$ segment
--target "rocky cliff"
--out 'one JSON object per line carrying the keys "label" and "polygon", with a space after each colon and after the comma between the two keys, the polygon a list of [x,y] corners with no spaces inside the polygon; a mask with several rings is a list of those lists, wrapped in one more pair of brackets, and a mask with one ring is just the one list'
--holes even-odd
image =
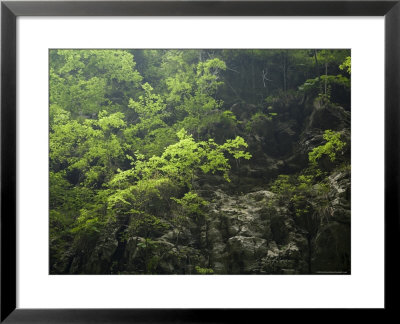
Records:
{"label": "rocky cliff", "polygon": [[[112,223],[90,254],[89,259],[84,259],[74,250],[69,261],[59,265],[59,269],[68,267],[69,273],[104,273],[109,269],[114,273],[128,273],[191,274],[198,273],[231,274],[296,274],[319,273],[350,273],[350,112],[338,106],[316,100],[312,102],[293,98],[280,104],[277,117],[265,118],[266,114],[257,119],[251,119],[257,109],[254,105],[237,104],[230,108],[240,122],[231,132],[243,136],[249,145],[248,151],[252,153],[252,159],[245,163],[235,165],[232,169],[230,183],[215,175],[199,177],[196,182],[196,192],[208,203],[203,216],[192,218],[179,229],[170,227],[160,231],[156,238],[148,241],[139,236],[123,238],[123,232],[130,221]],[[319,160],[320,167],[326,174],[324,195],[319,197],[320,204],[316,206],[311,203],[311,211],[305,219],[299,217],[290,200],[271,190],[271,184],[280,174],[295,175],[307,168],[309,151],[323,143],[323,132],[328,129],[339,132],[347,145],[341,156],[333,163],[328,159]],[[208,130],[216,140],[223,125],[216,124]]]}

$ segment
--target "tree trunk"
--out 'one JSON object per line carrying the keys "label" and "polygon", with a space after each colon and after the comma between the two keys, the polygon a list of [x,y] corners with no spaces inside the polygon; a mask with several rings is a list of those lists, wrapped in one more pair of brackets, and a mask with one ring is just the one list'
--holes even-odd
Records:
{"label": "tree trunk", "polygon": [[329,63],[325,62],[325,78],[324,87],[325,97],[327,94],[327,72],[328,64]]}
{"label": "tree trunk", "polygon": [[317,55],[317,50],[314,50],[314,56],[315,60],[316,72],[318,79],[318,81],[320,81],[319,66]]}

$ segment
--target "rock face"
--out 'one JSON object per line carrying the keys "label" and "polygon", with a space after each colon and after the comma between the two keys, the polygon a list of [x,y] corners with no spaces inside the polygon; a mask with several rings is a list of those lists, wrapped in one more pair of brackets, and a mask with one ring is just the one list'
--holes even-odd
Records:
{"label": "rock face", "polygon": [[329,177],[332,189],[329,195],[330,204],[329,211],[326,219],[323,219],[324,223],[316,238],[315,247],[314,265],[316,271],[325,271],[349,272],[350,266],[350,225],[351,221],[350,204],[350,171],[336,172]]}
{"label": "rock face", "polygon": [[[276,206],[273,192],[262,190],[245,194],[231,195],[221,190],[217,190],[209,194],[212,202],[209,206],[209,213],[203,225],[192,223],[186,232],[181,234],[177,245],[177,232],[172,230],[153,243],[158,246],[157,253],[148,258],[153,260],[155,273],[174,274],[186,274],[195,273],[194,268],[196,264],[211,269],[217,274],[298,274],[334,272],[348,273],[350,268],[350,222],[349,171],[333,173],[329,178],[332,184],[328,197],[330,202],[328,214],[319,215],[319,227],[313,242],[308,242],[307,237],[301,227],[297,226],[293,215],[287,208]],[[133,239],[127,246],[125,253],[126,264],[136,265],[144,256]]]}
{"label": "rock face", "polygon": [[333,173],[329,178],[332,184],[328,195],[329,203],[329,215],[319,215],[319,227],[314,241],[309,244],[303,230],[295,224],[294,216],[288,209],[277,206],[273,198],[274,194],[270,191],[262,190],[242,195],[229,195],[219,190],[215,191],[213,201],[210,207],[209,222],[207,233],[209,252],[209,266],[217,273],[248,274],[290,274],[316,272],[348,272],[350,268],[350,195],[350,184],[349,171]]}
{"label": "rock face", "polygon": [[292,232],[290,219],[285,216],[285,211],[276,210],[274,217],[267,209],[268,203],[274,194],[268,191],[259,191],[240,196],[229,196],[220,191],[215,192],[217,202],[210,207],[210,232],[214,234],[210,236],[210,265],[218,273],[248,274],[255,273],[283,273],[286,269],[296,272],[295,263],[300,256],[296,235]]}

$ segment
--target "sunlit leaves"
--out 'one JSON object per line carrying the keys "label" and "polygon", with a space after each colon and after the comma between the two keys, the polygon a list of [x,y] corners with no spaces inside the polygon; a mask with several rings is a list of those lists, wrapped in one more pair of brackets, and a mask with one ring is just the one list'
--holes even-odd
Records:
{"label": "sunlit leaves", "polygon": [[[171,198],[185,210],[190,213],[198,214],[206,204],[193,189],[196,178],[201,174],[221,172],[227,181],[229,181],[228,172],[230,168],[229,155],[236,159],[243,158],[248,159],[252,156],[243,150],[248,146],[241,137],[226,141],[223,145],[219,145],[211,139],[207,141],[196,141],[183,129],[177,133],[178,141],[166,148],[161,156],[156,156],[146,159],[143,155],[137,154],[131,158],[132,168],[125,171],[120,171],[109,181],[108,186],[112,192],[108,200],[108,208],[112,211],[136,217],[137,213],[131,211],[138,210],[148,213],[155,208],[150,204],[169,205]],[[182,198],[174,196],[187,187],[193,191],[186,192]]]}
{"label": "sunlit leaves", "polygon": [[351,58],[349,55],[339,67],[342,70],[347,71],[350,75],[351,73]]}
{"label": "sunlit leaves", "polygon": [[[91,117],[106,107],[113,111],[127,100],[127,96],[132,95],[136,90],[142,78],[135,68],[135,64],[132,54],[121,50],[51,50],[50,55],[50,104],[55,104],[70,112],[75,116],[80,116]],[[121,96],[122,89],[125,93]]]}
{"label": "sunlit leaves", "polygon": [[325,130],[323,137],[326,143],[315,148],[309,153],[309,160],[312,165],[317,165],[317,161],[323,157],[323,156],[327,156],[331,162],[335,161],[338,154],[341,154],[346,144],[346,143],[341,140],[341,136],[340,132],[335,132],[331,130]]}

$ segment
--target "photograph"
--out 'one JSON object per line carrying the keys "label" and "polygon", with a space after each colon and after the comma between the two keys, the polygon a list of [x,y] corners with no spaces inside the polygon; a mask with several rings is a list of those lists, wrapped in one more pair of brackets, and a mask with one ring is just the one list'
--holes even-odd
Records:
{"label": "photograph", "polygon": [[49,275],[351,275],[351,50],[346,48],[280,49],[248,48],[244,49],[208,48],[182,49],[178,48],[134,49],[50,48],[49,57]]}

